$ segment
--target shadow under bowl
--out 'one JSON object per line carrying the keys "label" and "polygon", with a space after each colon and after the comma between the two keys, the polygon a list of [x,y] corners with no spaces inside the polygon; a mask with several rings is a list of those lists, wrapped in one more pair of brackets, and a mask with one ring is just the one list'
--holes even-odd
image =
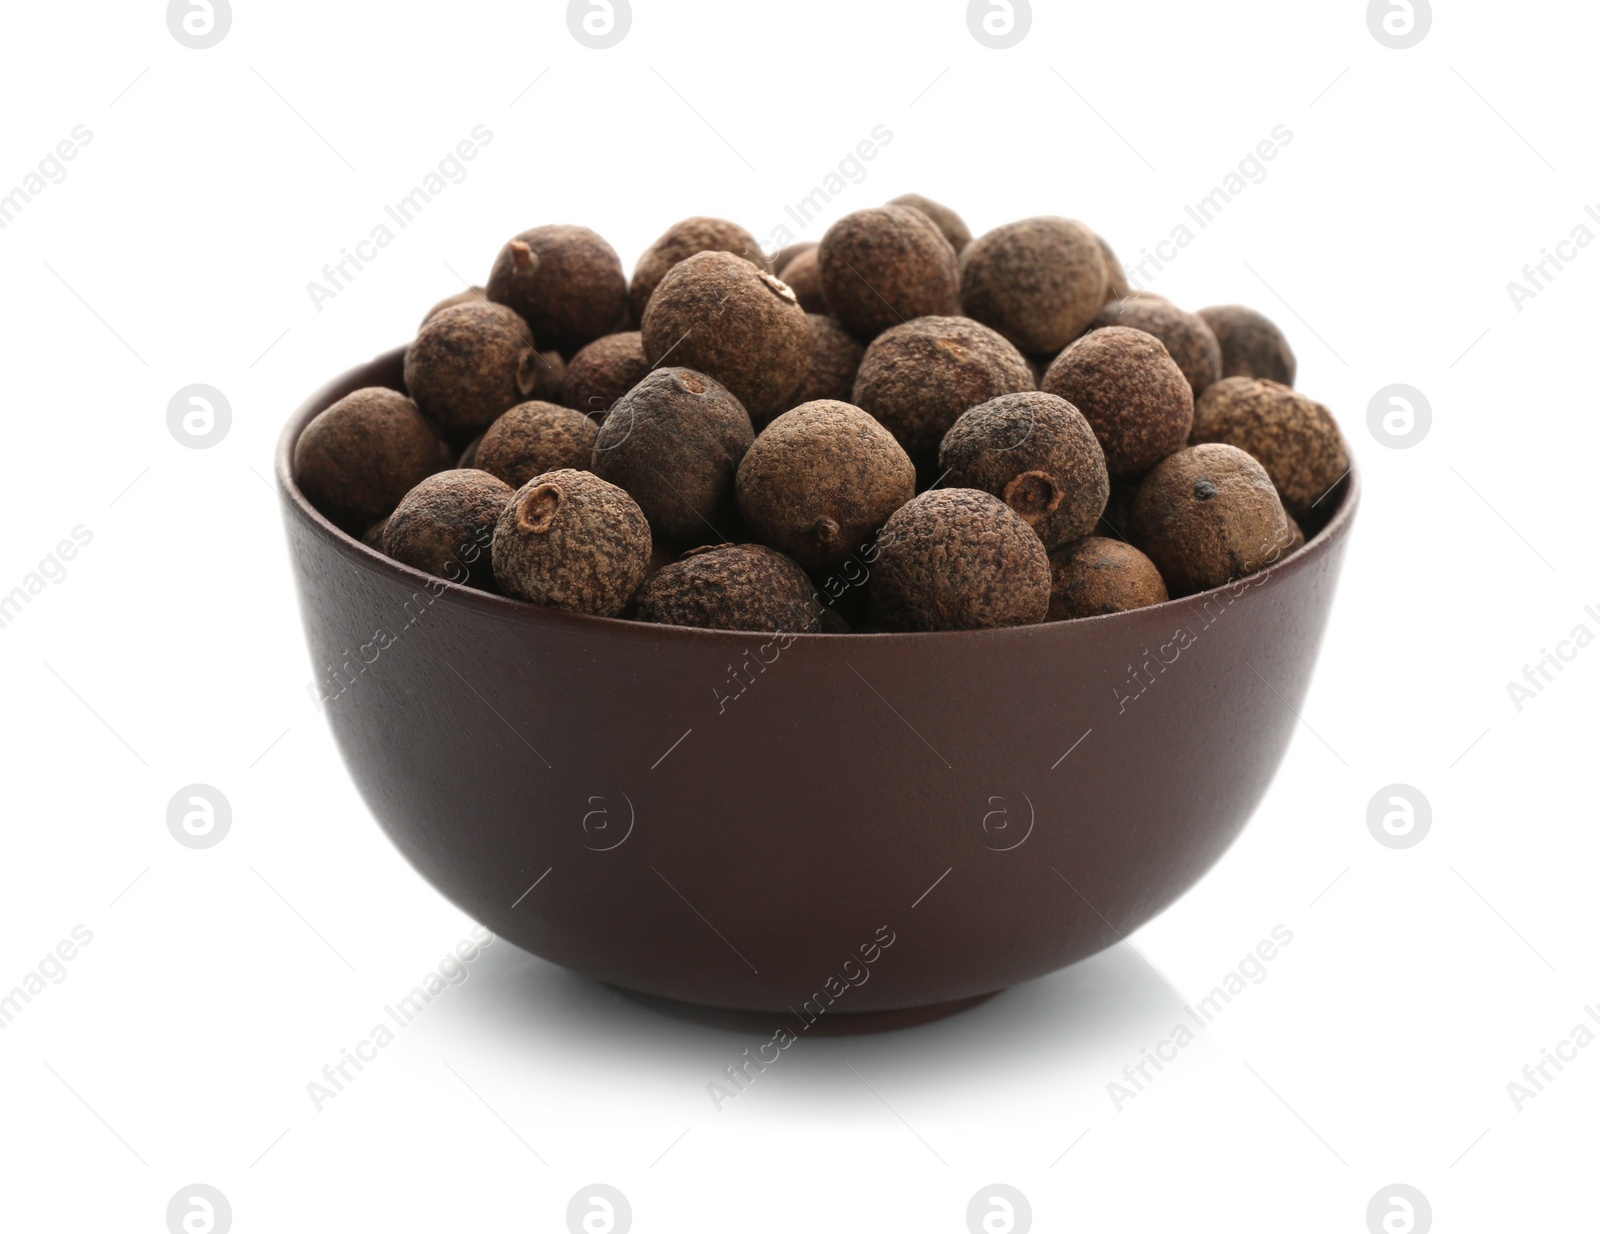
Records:
{"label": "shadow under bowl", "polygon": [[400,565],[344,534],[312,507],[293,481],[292,449],[306,423],[341,396],[368,385],[401,389],[402,348],[346,373],[313,396],[287,422],[276,455],[288,540],[319,699],[352,778],[389,838],[430,884],[498,935],[549,961],[644,995],[725,1009],[837,1017],[862,1030],[921,1020],[1078,961],[1129,934],[1191,888],[1237,836],[1266,790],[1293,734],[1321,641],[1359,494],[1352,472],[1325,527],[1271,568],[1226,587],[1128,613],[1009,629],[933,633],[774,635],[679,628],[561,613],[454,585]]}

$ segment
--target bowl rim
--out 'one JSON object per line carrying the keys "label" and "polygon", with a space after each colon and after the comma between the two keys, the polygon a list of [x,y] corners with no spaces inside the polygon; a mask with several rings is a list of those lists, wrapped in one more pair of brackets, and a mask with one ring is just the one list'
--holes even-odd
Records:
{"label": "bowl rim", "polygon": [[384,555],[335,525],[311,504],[293,477],[293,453],[299,438],[312,419],[334,401],[334,393],[349,386],[358,370],[394,365],[404,359],[405,344],[377,355],[322,384],[293,411],[280,433],[275,450],[275,472],[280,498],[291,511],[345,556],[415,589],[429,588],[435,596],[492,616],[594,634],[707,641],[732,638],[763,643],[776,637],[845,646],[859,645],[859,640],[873,640],[874,644],[926,645],[939,640],[988,640],[1033,635],[1050,628],[1109,629],[1109,623],[1131,624],[1156,614],[1217,596],[1247,579],[1258,580],[1285,571],[1293,573],[1323,555],[1348,531],[1361,497],[1360,472],[1346,437],[1349,470],[1334,486],[1345,485],[1337,507],[1325,525],[1303,545],[1262,570],[1208,589],[1124,612],[1014,626],[959,630],[826,633],[731,631],[643,622],[623,617],[604,617],[550,608],[476,589],[413,568]]}

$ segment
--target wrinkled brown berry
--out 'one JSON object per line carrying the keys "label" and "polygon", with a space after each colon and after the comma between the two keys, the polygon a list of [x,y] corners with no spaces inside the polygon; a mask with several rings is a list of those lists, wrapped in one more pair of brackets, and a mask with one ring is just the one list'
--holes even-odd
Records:
{"label": "wrinkled brown berry", "polygon": [[832,317],[814,313],[807,315],[813,332],[812,356],[806,377],[787,400],[790,409],[807,402],[825,399],[847,402],[851,401],[856,378],[864,352],[863,346]]}
{"label": "wrinkled brown berry", "polygon": [[1092,536],[1064,546],[1051,553],[1052,587],[1047,620],[1072,619],[1120,612],[1165,602],[1169,597],[1159,571],[1149,558],[1124,541]]}
{"label": "wrinkled brown berry", "polygon": [[982,490],[1002,499],[1035,530],[1047,550],[1090,534],[1107,505],[1110,484],[1102,449],[1083,413],[1064,399],[1041,391],[1002,395],[966,411],[947,432],[939,453],[939,470],[950,487]]}
{"label": "wrinkled brown berry", "polygon": [[628,309],[627,281],[614,248],[588,227],[549,224],[520,233],[503,247],[493,266],[486,288],[488,300],[509,306],[526,320],[541,344],[568,354],[619,326]]}
{"label": "wrinkled brown berry", "polygon": [[816,249],[818,245],[816,241],[799,241],[785,246],[776,251],[767,262],[766,268],[773,273],[781,275],[782,270],[791,262],[803,252]]}
{"label": "wrinkled brown berry", "polygon": [[331,405],[308,424],[296,442],[293,461],[295,481],[312,504],[335,524],[357,536],[390,513],[412,487],[441,468],[438,436],[411,398],[392,390],[375,387],[357,390]]}
{"label": "wrinkled brown berry", "polygon": [[820,609],[811,580],[800,566],[781,553],[763,545],[726,545],[696,549],[652,575],[639,590],[633,614],[639,621],[722,630],[758,631],[821,632]]}
{"label": "wrinkled brown berry", "polygon": [[869,540],[893,512],[915,495],[915,468],[893,436],[866,412],[843,401],[814,401],[782,414],[762,431],[744,457],[735,479],[739,510],[754,535],[819,575],[833,568]]}
{"label": "wrinkled brown berry", "polygon": [[514,492],[512,487],[486,472],[474,469],[452,469],[428,477],[408,492],[387,521],[382,547],[387,556],[431,575],[484,590],[494,590],[490,548],[499,516]]}
{"label": "wrinkled brown berry", "polygon": [[549,350],[536,353],[535,361],[536,377],[532,398],[539,401],[560,403],[563,394],[566,372],[566,364],[559,351]]}
{"label": "wrinkled brown berry", "polygon": [[970,230],[960,216],[952,209],[919,194],[909,193],[892,199],[888,204],[905,206],[920,210],[931,219],[959,255],[972,238]]}
{"label": "wrinkled brown berry", "polygon": [[655,369],[616,404],[598,431],[590,470],[627,490],[640,505],[657,537],[683,543],[718,536],[717,526],[732,507],[735,473],[755,434],[744,407],[724,386],[707,376],[684,368]]}
{"label": "wrinkled brown berry", "polygon": [[970,489],[933,489],[914,498],[889,518],[878,541],[879,554],[870,587],[873,623],[891,631],[973,629],[1042,622],[1048,610],[1051,575],[1046,550],[1030,526],[1007,505],[990,494]]}
{"label": "wrinkled brown berry", "polygon": [[480,286],[473,286],[438,301],[425,315],[420,324],[424,324],[439,312],[446,308],[453,307],[458,304],[482,301],[486,299],[486,293],[484,288]]}
{"label": "wrinkled brown berry", "polygon": [[668,271],[649,302],[641,324],[644,352],[652,364],[666,362],[707,374],[729,389],[753,417],[776,412],[808,372],[812,343],[811,327],[793,292],[778,279],[740,257],[724,252],[704,252],[688,257]]}
{"label": "wrinkled brown berry", "polygon": [[1047,371],[1040,388],[1067,400],[1084,414],[1102,445],[1112,479],[1136,477],[1187,443],[1194,412],[1193,395],[1180,369],[1157,339],[1139,330],[1113,327],[1093,331],[1064,350]]}
{"label": "wrinkled brown berry", "polygon": [[1128,297],[1133,294],[1123,266],[1114,251],[1104,237],[1097,234],[1096,238],[1100,247],[1107,271],[1107,282],[1106,301],[1108,302]]}
{"label": "wrinkled brown berry", "polygon": [[562,400],[565,405],[600,421],[614,403],[637,384],[651,369],[645,357],[640,333],[635,331],[604,336],[589,344],[575,354],[567,368]]}
{"label": "wrinkled brown berry", "polygon": [[501,592],[539,605],[601,616],[616,616],[624,612],[645,576],[652,550],[650,528],[638,506],[626,492],[588,472],[564,469],[537,476],[518,489],[503,509],[493,534],[492,557],[495,577]]}
{"label": "wrinkled brown berry", "polygon": [[802,308],[809,314],[826,314],[828,309],[822,286],[821,273],[817,250],[813,248],[798,255],[779,273],[779,278],[793,290]]}
{"label": "wrinkled brown berry", "polygon": [[1251,456],[1234,446],[1212,443],[1185,448],[1167,459],[1146,475],[1134,499],[1129,522],[1130,540],[1156,564],[1171,595],[1177,597],[1216,587],[1252,574],[1282,557],[1292,537],[1284,509],[1265,469]]}
{"label": "wrinkled brown berry", "polygon": [[1094,320],[1097,327],[1125,327],[1144,331],[1160,340],[1187,380],[1195,397],[1221,376],[1221,352],[1215,336],[1204,320],[1173,305],[1167,301],[1145,296],[1134,296],[1107,304]]}
{"label": "wrinkled brown berry", "polygon": [[824,294],[830,311],[854,335],[866,342],[892,326],[928,315],[953,316],[959,312],[959,276],[955,251],[926,213],[905,206],[891,205],[857,211],[836,221],[823,236],[818,251]]}
{"label": "wrinkled brown berry", "polygon": [[534,476],[561,469],[588,470],[597,433],[596,423],[576,410],[540,401],[530,401],[509,409],[492,424],[481,440],[472,465],[498,478],[516,490]]}
{"label": "wrinkled brown berry", "polygon": [[764,254],[755,238],[744,228],[730,221],[713,217],[695,216],[681,221],[670,228],[651,245],[639,259],[628,291],[634,321],[642,321],[646,307],[655,290],[672,267],[696,253],[715,251],[732,253],[760,266],[766,265]]}
{"label": "wrinkled brown berry", "polygon": [[997,330],[1023,352],[1055,353],[1079,335],[1094,319],[1107,297],[1108,273],[1099,237],[1082,223],[1058,217],[1039,217],[1004,225],[974,239],[961,256],[961,300],[965,313]]}
{"label": "wrinkled brown berry", "polygon": [[1349,457],[1335,419],[1327,407],[1280,383],[1245,377],[1224,378],[1207,389],[1196,405],[1191,442],[1221,442],[1244,449],[1266,468],[1287,510],[1298,518],[1307,515],[1350,469]]}
{"label": "wrinkled brown berry", "polygon": [[1034,390],[1033,375],[1023,356],[997,332],[967,317],[924,316],[885,331],[869,345],[860,364],[851,401],[887,426],[921,469],[931,467],[945,434],[964,411],[999,395]]}
{"label": "wrinkled brown berry", "polygon": [[443,309],[425,323],[408,349],[404,361],[404,381],[420,409],[451,438],[460,441],[480,432],[504,411],[529,397],[537,384],[539,363],[527,325],[514,311],[496,303],[470,302]]}
{"label": "wrinkled brown berry", "polygon": [[1221,355],[1221,377],[1245,376],[1269,380],[1293,387],[1297,366],[1296,357],[1284,334],[1271,320],[1253,309],[1235,304],[1201,309],[1198,314],[1212,330],[1219,344]]}

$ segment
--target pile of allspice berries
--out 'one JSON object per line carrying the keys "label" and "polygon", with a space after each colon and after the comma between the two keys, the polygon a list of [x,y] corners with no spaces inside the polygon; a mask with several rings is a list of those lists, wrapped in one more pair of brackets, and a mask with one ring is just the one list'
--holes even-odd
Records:
{"label": "pile of allspice berries", "polygon": [[321,412],[299,436],[293,462],[299,488],[336,525],[399,562],[445,579],[553,609],[684,626],[805,633],[944,630],[1009,626],[1119,612],[1216,587],[1262,570],[1297,549],[1339,501],[1333,493],[1350,469],[1346,447],[1329,409],[1294,390],[1296,359],[1281,331],[1261,313],[1234,305],[1187,312],[1152,292],[1131,289],[1112,248],[1085,224],[1044,216],[1004,225],[974,239],[953,210],[915,194],[841,217],[819,240],[768,255],[742,226],[704,216],[675,224],[642,255],[629,281],[614,248],[589,228],[552,224],[518,234],[500,250],[485,284],[445,299],[428,314],[404,358],[405,390],[360,388]]}

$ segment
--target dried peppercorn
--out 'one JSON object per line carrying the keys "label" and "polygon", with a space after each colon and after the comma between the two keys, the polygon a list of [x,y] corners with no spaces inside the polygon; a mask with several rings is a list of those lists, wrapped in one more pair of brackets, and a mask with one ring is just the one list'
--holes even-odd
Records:
{"label": "dried peppercorn", "polygon": [[359,536],[390,513],[410,489],[442,467],[437,432],[409,397],[384,387],[358,389],[329,406],[308,424],[297,440],[292,463],[296,482],[314,506],[343,529]]}
{"label": "dried peppercorn", "polygon": [[1037,217],[1001,226],[973,240],[962,254],[960,295],[964,312],[1000,332],[1023,352],[1039,354],[1060,351],[1092,322],[1106,301],[1109,276],[1100,238],[1082,223],[1058,217]]}
{"label": "dried peppercorn", "polygon": [[495,261],[485,290],[490,301],[508,306],[522,316],[543,345],[568,354],[620,326],[628,312],[628,286],[616,251],[599,234],[582,226],[548,225],[524,231],[505,244]]}
{"label": "dried peppercorn", "polygon": [[695,549],[651,575],[638,592],[633,614],[637,619],[655,623],[723,630],[760,631],[821,632],[821,608],[808,575],[795,561],[769,547],[752,544],[731,544]]}
{"label": "dried peppercorn", "polygon": [[645,356],[653,365],[665,361],[709,375],[730,390],[752,416],[766,416],[780,409],[808,371],[813,337],[806,314],[787,285],[743,258],[724,252],[702,252],[691,256],[671,268],[656,289],[644,313],[641,328]]}
{"label": "dried peppercorn", "polygon": [[387,556],[435,576],[483,590],[494,590],[491,556],[492,537],[501,512],[513,494],[513,488],[488,472],[475,469],[450,469],[426,478],[406,494],[386,523],[381,549]]}
{"label": "dried peppercorn", "polygon": [[464,440],[480,432],[504,411],[528,398],[537,385],[539,364],[529,326],[511,309],[490,302],[468,302],[445,309],[430,317],[406,352],[403,380],[420,409],[451,439]]}
{"label": "dried peppercorn", "polygon": [[492,424],[481,439],[472,465],[498,478],[515,489],[541,473],[563,469],[588,470],[598,429],[594,421],[574,409],[532,400],[509,409]]}
{"label": "dried peppercorn", "polygon": [[910,500],[889,518],[879,539],[877,567],[870,584],[872,622],[889,631],[974,629],[1042,622],[1048,611],[1051,577],[1046,551],[1031,527],[1005,503],[988,493],[970,489],[933,489]]}
{"label": "dried peppercorn", "polygon": [[1193,395],[1186,378],[1158,339],[1142,331],[1120,327],[1111,327],[1091,332],[1064,350],[1052,363],[1041,384],[1041,390],[1064,398],[1084,414],[1101,443],[1112,480],[1138,477],[1187,442],[1194,415]]}
{"label": "dried peppercorn", "polygon": [[613,404],[637,384],[651,369],[645,357],[640,332],[633,331],[604,336],[587,345],[574,355],[567,369],[561,400],[565,405],[599,421],[603,419]]}
{"label": "dried peppercorn", "polygon": [[695,216],[678,222],[655,240],[639,259],[629,289],[629,301],[634,322],[642,321],[647,304],[667,272],[678,263],[699,252],[718,251],[732,253],[758,265],[765,266],[766,261],[758,242],[746,229],[728,220],[704,216]]}
{"label": "dried peppercorn", "polygon": [[735,474],[755,435],[745,408],[724,386],[707,376],[688,369],[672,367],[653,371],[614,406],[597,433],[591,464],[592,472],[626,489],[638,503],[658,537],[680,543],[723,537],[726,515],[732,511]]}
{"label": "dried peppercorn", "polygon": [[1226,305],[1200,309],[1197,315],[1206,322],[1217,339],[1221,353],[1221,377],[1246,376],[1269,380],[1293,387],[1297,368],[1296,357],[1285,336],[1275,323],[1255,310],[1240,305]]}
{"label": "dried peppercorn", "polygon": [[1241,448],[1261,463],[1275,485],[1287,511],[1298,518],[1308,516],[1350,469],[1349,457],[1341,434],[1329,408],[1278,382],[1243,377],[1225,378],[1208,388],[1197,403],[1190,442],[1221,442]]}
{"label": "dried peppercorn", "polygon": [[823,236],[818,251],[823,290],[829,310],[858,338],[867,342],[894,325],[927,315],[953,316],[959,312],[958,296],[960,280],[954,248],[927,215],[911,207],[891,205],[857,211],[836,221]]}
{"label": "dried peppercorn", "polygon": [[1123,541],[1092,535],[1051,552],[1052,589],[1047,620],[1065,620],[1120,612],[1165,602],[1169,597],[1161,575],[1151,559]]}
{"label": "dried peppercorn", "polygon": [[747,525],[757,538],[791,556],[805,568],[819,574],[837,567],[880,528],[892,513],[915,495],[915,469],[905,452],[887,430],[863,410],[841,401],[811,401],[781,415],[763,430],[743,458],[736,477],[736,500]]}
{"label": "dried peppercorn", "polygon": [[1025,392],[993,398],[965,412],[948,431],[939,452],[939,469],[949,487],[980,489],[1001,498],[1034,529],[1048,550],[1090,534],[1106,507],[1110,486],[1103,450],[1085,416],[1065,399],[1043,392]]}
{"label": "dried peppercorn", "polygon": [[492,538],[492,564],[497,584],[506,594],[543,606],[602,616],[620,616],[645,578],[652,551],[650,527],[638,506],[626,492],[588,472],[562,469],[533,478],[515,492],[501,513]]}
{"label": "dried peppercorn", "polygon": [[1172,596],[1184,596],[1249,576],[1281,558],[1292,540],[1288,519],[1270,478],[1261,464],[1241,449],[1225,444],[1209,443],[1181,449],[1157,466],[1142,481],[1129,514],[1130,540],[1156,564]]}
{"label": "dried peppercorn", "polygon": [[1198,398],[1202,391],[1221,377],[1222,362],[1220,346],[1210,327],[1198,315],[1184,311],[1166,300],[1141,295],[1126,298],[1106,304],[1094,320],[1098,327],[1116,326],[1141,330],[1159,339],[1190,384],[1193,396]]}
{"label": "dried peppercorn", "polygon": [[924,316],[884,331],[868,347],[860,364],[851,400],[885,425],[924,471],[931,469],[944,436],[963,412],[998,395],[1034,390],[1033,374],[1023,356],[996,331],[966,317]]}

